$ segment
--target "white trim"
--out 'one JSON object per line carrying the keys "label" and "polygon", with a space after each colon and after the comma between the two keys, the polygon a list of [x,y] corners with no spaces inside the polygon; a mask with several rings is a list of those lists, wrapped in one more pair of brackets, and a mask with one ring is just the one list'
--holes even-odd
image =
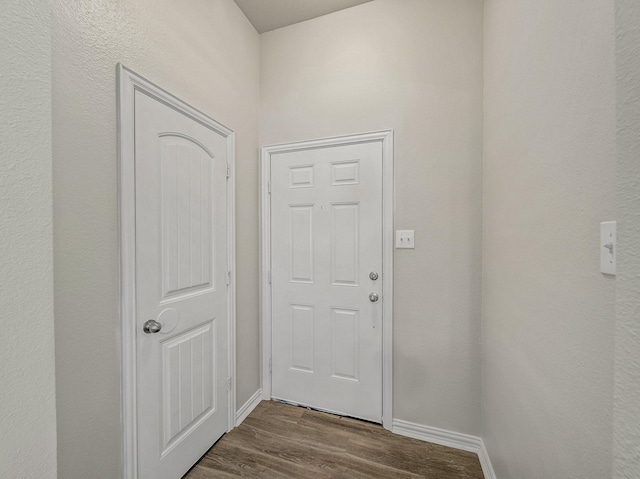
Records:
{"label": "white trim", "polygon": [[122,351],[121,362],[121,415],[123,438],[123,479],[137,479],[136,351],[135,230],[135,172],[134,103],[136,90],[141,91],[163,103],[176,109],[219,133],[226,138],[229,164],[231,175],[227,187],[228,269],[232,276],[228,291],[229,318],[228,331],[228,376],[233,380],[228,395],[229,406],[228,431],[235,426],[235,335],[236,329],[235,304],[235,136],[233,131],[122,65],[117,64],[117,83],[118,175],[119,219],[120,242],[119,246],[120,262],[120,302]]}
{"label": "white trim", "polygon": [[488,452],[486,448],[483,440],[481,438],[481,447],[478,453],[479,459],[482,467],[483,473],[485,479],[496,479],[496,475],[491,462]]}
{"label": "white trim", "polygon": [[261,152],[260,173],[260,254],[259,262],[260,268],[259,276],[260,304],[261,350],[261,387],[263,400],[271,400],[271,373],[270,369],[271,351],[271,286],[270,282],[271,272],[271,242],[270,225],[271,221],[270,208],[270,188],[269,184],[271,172],[270,167],[270,153],[263,147]]}
{"label": "white trim", "polygon": [[383,272],[382,278],[383,289],[383,425],[386,429],[391,430],[393,417],[393,295],[393,290],[394,228],[394,149],[394,141],[393,130],[382,131],[383,161]]}
{"label": "white trim", "polygon": [[272,326],[271,311],[271,286],[269,282],[269,274],[271,267],[271,249],[269,181],[271,176],[270,165],[271,155],[277,153],[367,142],[381,141],[383,150],[383,272],[382,278],[383,298],[383,358],[382,423],[385,428],[391,430],[393,413],[393,278],[394,197],[393,162],[393,130],[383,130],[374,132],[282,144],[264,146],[261,151],[260,234],[260,258],[261,342],[262,346],[261,369],[262,397],[266,400],[271,399],[271,376],[269,364],[271,357],[271,330]]}
{"label": "white trim", "polygon": [[136,336],[129,324],[135,323],[136,300],[135,289],[135,208],[131,206],[135,204],[135,167],[131,153],[134,149],[134,82],[129,73],[122,65],[118,65],[117,73],[118,79],[117,105],[118,147],[119,159],[118,163],[119,219],[120,242],[119,246],[120,264],[121,331],[122,335],[121,386],[123,441],[123,479],[135,479],[137,475],[136,369],[135,365],[136,353]]}
{"label": "white trim", "polygon": [[481,440],[479,437],[450,431],[397,419],[393,419],[393,425],[392,432],[396,434],[417,439],[436,444],[466,451],[477,453],[480,449]]}
{"label": "white trim", "polygon": [[495,473],[492,466],[489,456],[483,441],[480,437],[465,434],[419,424],[397,419],[393,419],[392,433],[440,445],[474,453],[478,455],[485,479],[496,479]]}
{"label": "white trim", "polygon": [[235,416],[235,427],[239,426],[259,404],[262,400],[262,390],[258,389],[237,412]]}
{"label": "white trim", "polygon": [[235,210],[235,133],[228,129],[227,144],[228,160],[227,197],[227,270],[230,277],[227,302],[229,319],[228,328],[228,342],[227,346],[228,356],[228,376],[231,380],[231,386],[228,391],[228,422],[227,433],[235,427],[236,420],[234,412],[236,408],[236,385],[237,381],[236,372],[236,259],[235,245],[236,241]]}

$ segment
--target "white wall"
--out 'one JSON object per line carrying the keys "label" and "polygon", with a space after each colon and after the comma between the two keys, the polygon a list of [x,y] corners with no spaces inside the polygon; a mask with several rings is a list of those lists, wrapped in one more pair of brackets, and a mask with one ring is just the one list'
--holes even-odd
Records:
{"label": "white wall", "polygon": [[[54,215],[59,478],[120,476],[119,367],[115,97],[115,65],[119,60],[237,131],[238,323],[238,406],[258,388],[257,257],[257,171],[259,78],[262,74],[260,145],[392,127],[396,133],[396,228],[416,228],[417,250],[396,252],[395,339],[395,417],[472,434],[483,434],[499,478],[601,478],[639,475],[638,358],[638,255],[627,254],[638,248],[638,54],[640,14],[636,0],[617,0],[617,41],[614,53],[613,4],[605,0],[485,0],[485,92],[483,406],[480,413],[479,339],[482,149],[482,2],[478,0],[382,0],[263,35],[261,68],[258,36],[231,0],[181,2],[140,0],[77,2],[54,0],[52,33],[46,0],[12,0],[2,9],[0,59],[7,73],[0,78],[1,203],[0,282],[3,337],[10,338],[0,350],[0,477],[55,477],[56,457],[52,311],[51,182],[51,94],[53,98]],[[618,216],[620,249],[617,281],[599,275],[597,223]],[[612,429],[614,314],[617,319],[615,433]],[[617,182],[615,168],[614,57],[618,73]],[[53,51],[53,93],[51,87],[51,47]]]}
{"label": "white wall", "polygon": [[121,476],[120,351],[118,263],[116,97],[116,62],[121,62],[237,132],[237,183],[238,405],[242,404],[259,388],[259,363],[257,279],[258,259],[257,175],[258,165],[259,36],[232,0],[193,0],[185,3],[171,0],[93,0],[89,2],[53,1],[53,113],[56,347],[58,415],[59,475],[62,479],[89,478],[114,479]]}
{"label": "white wall", "polygon": [[614,418],[614,477],[629,479],[640,477],[640,277],[640,73],[640,3],[636,0],[616,0],[617,131],[618,177],[618,254],[616,300],[616,380]]}
{"label": "white wall", "polygon": [[482,2],[478,0],[378,0],[262,35],[261,98],[260,141],[262,145],[390,128],[395,129],[395,224],[397,229],[416,229],[416,248],[395,253],[394,340],[394,418],[479,435],[480,358],[479,353],[480,324],[482,88]]}
{"label": "white wall", "polygon": [[599,273],[599,222],[616,218],[614,35],[614,3],[608,0],[486,0],[484,31],[484,93],[483,320],[482,433],[498,477],[523,479],[554,478],[600,479],[611,476],[612,450],[613,339],[615,308],[615,279]]}
{"label": "white wall", "polygon": [[0,11],[0,63],[2,70],[0,77],[0,381],[0,478],[56,478],[56,428],[55,405],[52,227],[51,115],[50,2],[46,0],[7,0]]}

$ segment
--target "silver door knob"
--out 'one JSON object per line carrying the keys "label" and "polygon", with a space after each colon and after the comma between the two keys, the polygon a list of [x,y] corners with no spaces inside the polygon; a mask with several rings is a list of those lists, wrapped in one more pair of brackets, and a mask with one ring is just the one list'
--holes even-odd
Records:
{"label": "silver door knob", "polygon": [[162,328],[162,324],[157,321],[153,320],[149,320],[144,323],[143,328],[144,333],[150,334],[155,333],[159,333]]}
{"label": "silver door knob", "polygon": [[369,294],[369,300],[372,302],[377,302],[379,298],[378,294],[374,292],[373,292]]}
{"label": "silver door knob", "polygon": [[376,280],[377,280],[379,276],[377,272],[373,271],[372,271],[369,276],[371,280],[375,281]]}

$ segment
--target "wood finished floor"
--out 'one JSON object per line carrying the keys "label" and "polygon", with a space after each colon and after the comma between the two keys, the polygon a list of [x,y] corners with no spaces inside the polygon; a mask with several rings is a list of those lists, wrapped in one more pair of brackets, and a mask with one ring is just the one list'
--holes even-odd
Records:
{"label": "wood finished floor", "polygon": [[238,477],[265,478],[426,478],[432,479],[459,478],[484,479],[477,454],[462,451],[396,435],[377,425],[270,401],[263,401],[242,424],[221,438],[183,479],[201,479]]}

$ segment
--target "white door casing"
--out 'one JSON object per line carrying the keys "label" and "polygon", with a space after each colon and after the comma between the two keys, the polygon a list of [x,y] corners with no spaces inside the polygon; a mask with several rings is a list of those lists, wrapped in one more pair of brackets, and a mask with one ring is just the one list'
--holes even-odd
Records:
{"label": "white door casing", "polygon": [[[121,277],[123,350],[123,411],[125,442],[125,478],[180,478],[218,438],[233,426],[234,402],[231,380],[234,372],[234,288],[230,273],[233,267],[233,183],[229,177],[233,163],[233,132],[123,67],[119,66],[119,98],[121,233],[122,272]],[[156,333],[143,332],[143,325],[153,319],[163,327]]]}
{"label": "white door casing", "polygon": [[[392,197],[392,131],[384,131],[351,136],[264,147],[262,157],[262,294],[263,398],[271,397],[330,411],[380,422],[391,428],[392,356],[391,320],[392,306]],[[381,299],[377,302],[369,301],[369,293],[376,293]],[[380,276],[376,281],[368,277],[373,270]]]}

